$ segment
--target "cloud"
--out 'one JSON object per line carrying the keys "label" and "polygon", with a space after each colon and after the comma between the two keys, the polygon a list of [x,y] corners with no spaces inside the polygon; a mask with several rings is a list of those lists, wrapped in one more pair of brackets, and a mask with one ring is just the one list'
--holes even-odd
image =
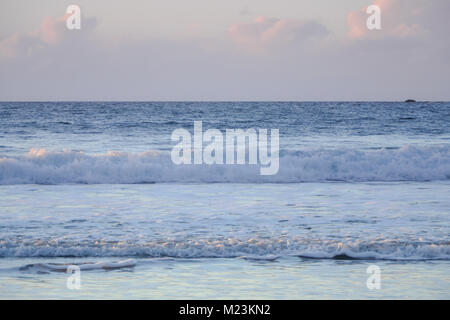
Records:
{"label": "cloud", "polygon": [[19,39],[19,34],[16,33],[1,41],[0,42],[0,58],[14,58],[17,54],[17,49],[20,38]]}
{"label": "cloud", "polygon": [[54,19],[47,17],[42,20],[40,28],[27,34],[22,34],[16,33],[0,41],[0,58],[14,58],[23,55],[31,55],[33,51],[48,45],[52,45],[58,43],[61,39],[62,32],[64,24],[64,17]]}
{"label": "cloud", "polygon": [[[262,17],[231,25],[229,30],[210,38],[195,35],[179,39],[133,38],[131,33],[127,38],[106,38],[96,31],[96,18],[83,19],[81,30],[68,30],[58,18],[41,22],[36,31],[25,34],[14,34],[0,41],[0,100],[249,100],[403,100],[410,97],[421,100],[450,99],[449,85],[450,77],[449,43],[447,36],[449,21],[446,16],[450,0],[436,0],[429,2],[418,0],[387,0],[382,6],[382,30],[370,32],[365,29],[360,37],[341,36],[329,32],[325,26],[316,21],[302,21],[294,19]],[[365,27],[366,14],[356,9],[355,18],[362,17],[361,24]]]}
{"label": "cloud", "polygon": [[235,43],[251,48],[257,48],[266,47],[272,45],[290,44],[303,42],[307,40],[324,36],[329,33],[326,27],[315,21],[304,21],[291,19],[275,18],[271,18],[259,16],[250,23],[232,24],[229,28],[229,34]]}
{"label": "cloud", "polygon": [[47,17],[44,18],[39,28],[26,34],[22,34],[16,33],[0,41],[0,58],[4,58],[8,59],[17,58],[23,56],[29,56],[40,50],[59,45],[65,41],[71,41],[82,33],[90,33],[95,28],[96,22],[96,18],[86,18],[84,22],[82,30],[68,30],[66,27],[66,19],[68,16],[67,14],[63,16],[55,18]]}
{"label": "cloud", "polygon": [[435,30],[436,27],[441,28],[442,25],[437,26],[434,20],[440,18],[448,20],[441,12],[450,9],[450,2],[447,0],[433,0],[433,2],[420,0],[374,0],[372,4],[378,6],[381,11],[381,30],[368,30],[366,26],[366,21],[369,16],[366,12],[368,5],[358,10],[349,12],[347,16],[348,37],[351,39],[361,39],[365,38],[374,39],[378,39],[390,37],[399,39],[404,38],[411,38],[423,36],[428,36],[433,32],[441,32],[441,30]]}
{"label": "cloud", "polygon": [[63,31],[65,26],[66,16],[54,19],[47,17],[42,21],[41,28],[36,32],[36,36],[40,38],[43,43],[49,44],[53,44],[57,43],[61,40]]}

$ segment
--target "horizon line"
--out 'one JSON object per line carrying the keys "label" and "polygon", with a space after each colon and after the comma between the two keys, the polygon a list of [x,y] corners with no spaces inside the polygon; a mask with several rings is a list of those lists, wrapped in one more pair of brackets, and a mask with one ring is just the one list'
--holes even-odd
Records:
{"label": "horizon line", "polygon": [[[235,100],[96,100],[98,99],[90,100],[84,100],[86,99],[78,100],[0,100],[0,103],[23,102],[88,102],[148,102],[203,102],[201,103],[208,102],[278,102],[318,102],[393,102],[404,103],[410,98],[403,100],[275,100]],[[450,100],[414,100],[415,103],[445,102],[450,102]]]}

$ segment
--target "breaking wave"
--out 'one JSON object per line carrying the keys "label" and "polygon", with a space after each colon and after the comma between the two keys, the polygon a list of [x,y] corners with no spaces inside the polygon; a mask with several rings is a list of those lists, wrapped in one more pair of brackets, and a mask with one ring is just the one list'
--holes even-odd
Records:
{"label": "breaking wave", "polygon": [[50,151],[43,149],[32,149],[25,155],[13,157],[0,157],[0,184],[110,184],[183,182],[184,183],[286,183],[338,181],[415,181],[450,180],[450,146],[434,146],[426,147],[407,146],[397,149],[361,150],[345,149],[341,150],[319,149],[280,152],[279,172],[275,175],[265,176],[259,175],[260,165],[177,165],[173,164],[168,153],[149,152],[139,153],[110,152],[98,155],[91,155],[70,150],[58,151]]}
{"label": "breaking wave", "polygon": [[21,241],[0,241],[0,257],[141,257],[204,258],[229,258],[262,259],[273,260],[283,256],[296,256],[304,258],[319,259],[410,260],[450,260],[450,242],[446,241],[429,242],[425,241],[403,241],[386,239],[382,240],[348,240],[344,241],[317,239],[226,239],[222,240],[194,240],[172,241],[153,241],[144,243],[95,241],[55,243],[54,241],[46,241],[38,240],[25,243]]}

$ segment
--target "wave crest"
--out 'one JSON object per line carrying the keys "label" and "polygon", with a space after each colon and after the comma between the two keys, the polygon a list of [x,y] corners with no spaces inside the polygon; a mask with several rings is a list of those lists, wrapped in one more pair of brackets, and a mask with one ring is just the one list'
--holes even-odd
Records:
{"label": "wave crest", "polygon": [[61,184],[68,183],[99,184],[180,182],[187,183],[288,183],[338,181],[411,181],[446,180],[450,179],[450,146],[420,147],[406,146],[399,149],[361,150],[344,149],[340,150],[318,149],[310,150],[282,152],[280,156],[280,171],[274,176],[260,176],[259,165],[179,165],[173,164],[168,153],[151,152],[141,153],[111,152],[99,155],[93,155],[69,150],[57,151],[50,151],[43,149],[32,149],[24,156],[0,158],[0,184]]}
{"label": "wave crest", "polygon": [[236,258],[259,259],[275,259],[279,257],[293,256],[316,259],[353,259],[406,260],[450,260],[450,243],[446,241],[427,242],[423,241],[403,241],[387,239],[375,240],[354,240],[342,241],[323,239],[234,239],[212,240],[152,241],[143,243],[91,241],[56,243],[52,241],[0,241],[0,257],[145,257],[200,258]]}

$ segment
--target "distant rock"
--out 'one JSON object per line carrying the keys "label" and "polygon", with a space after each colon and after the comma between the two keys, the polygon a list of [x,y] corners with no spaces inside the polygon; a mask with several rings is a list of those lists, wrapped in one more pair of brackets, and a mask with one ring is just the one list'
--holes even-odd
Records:
{"label": "distant rock", "polygon": [[409,103],[413,103],[417,101],[412,99],[408,99],[403,102]]}

